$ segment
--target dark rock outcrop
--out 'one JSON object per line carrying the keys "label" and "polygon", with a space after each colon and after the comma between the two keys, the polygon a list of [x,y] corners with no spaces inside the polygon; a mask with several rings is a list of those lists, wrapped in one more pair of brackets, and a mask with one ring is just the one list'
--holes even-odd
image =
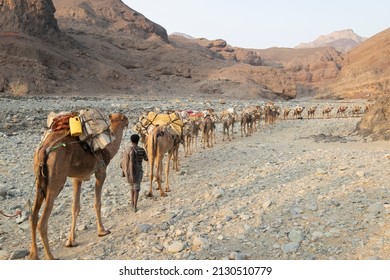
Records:
{"label": "dark rock outcrop", "polygon": [[54,16],[55,10],[52,0],[2,0],[0,3],[0,32],[19,32],[43,39],[48,40],[52,40],[61,32]]}
{"label": "dark rock outcrop", "polygon": [[114,33],[119,33],[124,35],[133,36],[146,40],[155,38],[159,38],[166,43],[169,43],[167,32],[163,27],[151,21],[138,12],[133,10],[127,6],[122,1],[114,0],[53,0],[57,11],[55,15],[60,25],[68,30],[71,29],[79,31],[83,31],[89,33],[102,35],[110,37]]}

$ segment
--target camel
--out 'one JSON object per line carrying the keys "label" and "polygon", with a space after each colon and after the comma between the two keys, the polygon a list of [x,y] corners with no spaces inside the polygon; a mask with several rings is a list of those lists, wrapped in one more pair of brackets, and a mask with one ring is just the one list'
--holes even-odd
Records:
{"label": "camel", "polygon": [[253,131],[257,131],[257,127],[258,128],[260,129],[260,125],[262,110],[261,106],[257,105],[254,105],[247,107],[243,110],[246,112],[250,114],[252,118],[252,125]]}
{"label": "camel", "polygon": [[371,104],[366,104],[368,105],[365,105],[364,109],[364,113],[366,113],[369,109],[371,106]]}
{"label": "camel", "polygon": [[290,108],[285,108],[283,111],[283,117],[284,119],[288,119],[289,114],[291,110]]}
{"label": "camel", "polygon": [[[156,177],[158,188],[162,197],[167,196],[166,192],[169,192],[169,171],[170,161],[172,157],[176,156],[175,151],[177,150],[180,143],[180,136],[175,133],[169,125],[159,125],[154,128],[147,136],[147,152],[148,156],[150,177],[149,176],[150,186],[149,193],[146,195],[149,197],[153,197],[152,184],[154,177]],[[168,153],[165,170],[165,193],[161,186],[162,178],[162,172],[163,168],[162,163],[164,156],[167,152]]]}
{"label": "camel", "polygon": [[216,113],[214,108],[209,108],[202,112],[204,117],[202,123],[202,127],[205,128],[205,121],[207,116],[209,116],[210,119],[213,125],[212,124],[212,128],[210,131],[210,135],[209,140],[214,142],[211,145],[212,148],[213,146],[213,144],[217,144],[216,139],[216,123],[220,121],[219,120],[217,113]]}
{"label": "camel", "polygon": [[223,136],[222,141],[226,140],[225,139],[225,134],[227,134],[227,138],[230,142],[231,140],[229,131],[231,126],[231,129],[232,139],[234,139],[234,134],[233,132],[234,128],[234,124],[235,120],[232,114],[226,111],[225,111],[221,113],[221,118],[223,129]]}
{"label": "camel", "polygon": [[[95,200],[94,204],[97,220],[97,232],[99,237],[110,234],[110,231],[104,228],[101,217],[101,201],[102,187],[106,177],[107,166],[119,149],[123,134],[124,128],[128,126],[128,118],[119,113],[110,114],[110,132],[115,136],[115,140],[110,143],[103,150],[99,150],[93,153],[84,147],[82,142],[78,141],[76,138],[69,135],[69,130],[64,130],[48,133],[35,153],[34,158],[34,171],[36,178],[36,195],[30,219],[30,223],[32,238],[31,248],[29,258],[32,259],[38,259],[38,252],[36,238],[36,228],[40,231],[41,239],[43,244],[45,257],[47,259],[55,259],[50,250],[48,236],[48,221],[53,208],[55,199],[62,190],[66,181],[67,177],[71,177],[73,184],[73,194],[72,217],[71,229],[66,244],[67,248],[77,246],[75,230],[77,217],[80,211],[80,198],[82,181],[89,180],[91,175],[95,174],[96,181],[95,186]],[[38,214],[44,200],[45,204],[41,217],[38,223]]]}
{"label": "camel", "polygon": [[148,112],[143,112],[145,113],[142,113],[137,122],[134,126],[133,130],[138,132],[137,133],[140,135],[141,139],[141,143],[146,144],[146,137],[148,133],[153,127],[153,125],[151,121],[147,119]]}
{"label": "camel", "polygon": [[195,112],[191,114],[190,114],[189,118],[192,123],[193,123],[192,130],[190,133],[191,135],[191,141],[192,151],[198,150],[197,149],[198,147],[198,143],[199,133],[202,129],[203,125],[202,124],[202,120],[204,116],[202,112]]}
{"label": "camel", "polygon": [[279,109],[281,109],[273,104],[275,103],[269,102],[264,106],[265,124],[266,125],[271,125],[275,124],[276,120],[280,113],[279,114]]}
{"label": "camel", "polygon": [[203,120],[202,125],[202,129],[201,127],[202,133],[202,147],[205,148],[206,148],[206,142],[208,148],[213,147],[213,137],[214,139],[214,144],[215,142],[215,136],[214,134],[215,124],[210,115],[206,115]]}
{"label": "camel", "polygon": [[253,131],[253,115],[249,112],[244,110],[242,113],[241,118],[241,136],[242,138],[244,133],[246,137],[247,137],[251,135]]}
{"label": "camel", "polygon": [[352,110],[352,116],[356,116],[354,115],[358,116],[362,107],[357,105],[355,105]]}
{"label": "camel", "polygon": [[306,107],[301,107],[299,106],[295,108],[293,112],[293,116],[298,119],[302,119],[302,113],[305,108]]}
{"label": "camel", "polygon": [[197,146],[197,141],[199,133],[199,129],[200,121],[198,121],[190,119],[186,124],[187,129],[188,129],[187,133],[184,134],[185,150],[185,155],[191,155],[195,150]]}
{"label": "camel", "polygon": [[343,117],[343,116],[346,117],[346,109],[349,107],[347,106],[340,106],[337,111],[336,116]]}
{"label": "camel", "polygon": [[[146,137],[152,132],[154,128],[160,125],[168,125],[174,128],[177,131],[181,126],[181,132],[183,139],[181,139],[184,144],[183,124],[187,121],[182,119],[182,114],[169,110],[167,110],[167,113],[160,114],[152,111],[147,113],[143,113],[139,118],[137,123],[135,124],[134,128],[141,136],[141,141],[144,145],[145,150],[147,150],[147,145],[148,143]],[[178,154],[179,145],[177,145],[173,158],[173,170],[179,171]],[[149,175],[148,164],[146,170],[145,177]]]}
{"label": "camel", "polygon": [[316,106],[312,106],[314,107],[310,107],[308,110],[308,118],[314,118],[315,112],[317,108]]}
{"label": "camel", "polygon": [[330,117],[330,113],[333,109],[333,107],[324,107],[322,111],[323,117],[324,119],[326,114],[329,119]]}

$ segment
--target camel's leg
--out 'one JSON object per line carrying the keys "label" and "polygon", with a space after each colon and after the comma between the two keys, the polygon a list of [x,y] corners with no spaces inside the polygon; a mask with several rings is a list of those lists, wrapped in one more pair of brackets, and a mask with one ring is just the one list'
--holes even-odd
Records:
{"label": "camel's leg", "polygon": [[188,149],[189,147],[189,155],[192,155],[193,151],[193,137],[191,134],[189,137]]}
{"label": "camel's leg", "polygon": [[[146,177],[150,176],[149,175],[149,164],[150,163],[146,162],[144,176],[143,175],[143,180],[146,180]],[[147,153],[147,150],[148,152],[146,143],[145,141],[147,140],[143,139],[142,144],[143,142],[143,147]]]}
{"label": "camel's leg", "polygon": [[148,177],[150,172],[149,171],[149,165],[147,162],[145,166],[145,171],[144,178]]}
{"label": "camel's leg", "polygon": [[213,139],[213,133],[211,129],[210,129],[207,134],[207,146],[208,148],[212,147]]}
{"label": "camel's leg", "polygon": [[172,159],[172,166],[173,170],[178,171],[177,167],[178,163],[177,160],[178,162],[178,158],[176,156],[176,149],[177,149],[175,146],[171,149],[173,149],[173,151],[171,155],[173,156],[169,157]]}
{"label": "camel's leg", "polygon": [[180,144],[177,144],[177,147],[174,148],[174,159],[175,167],[175,171],[179,171],[180,170],[179,161],[179,150]]}
{"label": "camel's leg", "polygon": [[80,201],[81,187],[82,181],[79,180],[75,178],[72,179],[73,185],[73,195],[72,216],[72,223],[71,228],[68,239],[65,246],[68,247],[75,247],[78,245],[75,240],[76,236],[75,231],[77,218],[79,214],[80,210]]}
{"label": "camel's leg", "polygon": [[[158,187],[159,192],[160,190],[160,195],[163,197],[167,196],[167,195],[164,191],[161,185],[162,180],[162,176],[163,166],[162,168],[163,154],[162,156],[158,155],[156,158],[157,162],[156,171],[156,179]],[[169,162],[171,159],[171,154],[168,154],[167,160],[167,164],[169,164]]]}
{"label": "camel's leg", "polygon": [[33,207],[32,211],[32,215],[30,216],[30,220],[31,234],[32,240],[30,252],[29,259],[39,259],[38,254],[38,252],[36,240],[36,232],[38,220],[38,215],[44,199],[44,197],[41,191],[37,188],[35,201]]}
{"label": "camel's leg", "polygon": [[148,194],[147,195],[148,197],[152,197],[153,195],[153,190],[152,190],[154,174],[154,163],[156,159],[156,158],[152,156],[148,159],[150,163],[149,166],[149,173],[150,171],[149,181],[150,185]]}
{"label": "camel's leg", "polygon": [[43,212],[38,224],[38,228],[40,232],[41,237],[44,249],[45,257],[47,259],[53,260],[55,258],[54,257],[50,250],[48,238],[48,221],[53,208],[55,199],[58,195],[61,190],[63,185],[56,188],[52,185],[48,185],[47,188],[46,201]]}
{"label": "camel's leg", "polygon": [[188,154],[189,154],[188,149],[188,139],[187,134],[184,138],[184,145],[183,143],[185,156],[186,158]]}
{"label": "camel's leg", "polygon": [[101,201],[102,189],[106,176],[106,170],[101,170],[100,172],[96,172],[95,175],[96,179],[95,188],[95,201],[94,205],[96,213],[97,220],[97,224],[98,236],[101,237],[107,235],[111,233],[109,230],[105,230],[105,229],[102,222],[101,215],[101,205],[102,205]]}
{"label": "camel's leg", "polygon": [[[172,156],[175,157],[175,151],[169,151],[168,154],[168,158],[165,169],[165,192],[170,192],[169,185],[169,174],[170,164],[170,160],[169,160]],[[175,149],[174,147],[173,149]]]}

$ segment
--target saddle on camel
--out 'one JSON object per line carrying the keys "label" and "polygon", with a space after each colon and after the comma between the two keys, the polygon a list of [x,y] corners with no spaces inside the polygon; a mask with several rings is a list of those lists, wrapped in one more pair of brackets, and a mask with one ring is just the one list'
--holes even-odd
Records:
{"label": "saddle on camel", "polygon": [[[128,118],[120,113],[114,113],[109,116],[109,123],[100,111],[95,108],[77,113],[70,113],[50,114],[48,118],[49,127],[34,155],[34,167],[36,191],[36,195],[30,220],[32,239],[29,259],[38,259],[38,251],[36,237],[37,227],[40,233],[46,259],[55,259],[50,250],[48,236],[48,221],[56,198],[63,188],[68,176],[72,178],[73,188],[72,223],[66,246],[71,247],[77,246],[75,230],[77,217],[80,211],[80,198],[82,181],[89,180],[94,173],[96,179],[95,186],[95,199],[94,206],[96,211],[98,236],[105,236],[111,232],[104,228],[101,217],[101,200],[102,188],[106,175],[107,166],[119,149],[124,130],[128,125]],[[39,210],[45,200],[45,204],[40,219],[38,218]]]}

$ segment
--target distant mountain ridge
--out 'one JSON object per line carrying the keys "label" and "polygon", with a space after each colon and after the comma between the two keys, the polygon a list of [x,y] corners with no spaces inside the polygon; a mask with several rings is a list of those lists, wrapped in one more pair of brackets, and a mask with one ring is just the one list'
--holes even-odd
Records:
{"label": "distant mountain ridge", "polygon": [[174,32],[169,35],[171,36],[179,36],[183,37],[187,39],[196,39],[190,35],[189,35],[185,33],[178,32]]}
{"label": "distant mountain ridge", "polygon": [[347,30],[336,31],[331,33],[327,35],[321,35],[315,40],[311,42],[307,43],[301,43],[294,48],[315,48],[328,46],[332,46],[339,51],[345,53],[353,48],[367,39],[358,35],[351,29],[345,29]]}

